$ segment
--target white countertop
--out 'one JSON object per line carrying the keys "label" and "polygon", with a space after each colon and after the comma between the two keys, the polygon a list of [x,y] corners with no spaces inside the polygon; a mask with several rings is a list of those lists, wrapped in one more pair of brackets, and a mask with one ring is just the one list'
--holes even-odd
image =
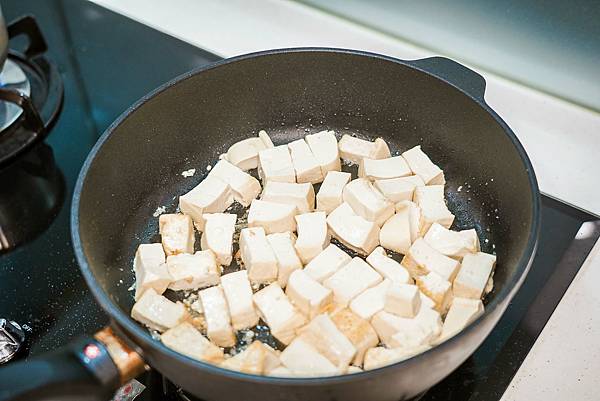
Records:
{"label": "white countertop", "polygon": [[[93,0],[99,4],[159,30],[224,57],[228,57],[265,49],[305,46],[324,46],[367,50],[404,59],[414,59],[436,55],[431,52],[299,3],[275,0],[170,0]],[[487,80],[486,101],[507,121],[523,144],[532,160],[542,192],[600,216],[600,180],[596,174],[600,152],[600,113],[564,101],[484,71],[478,70]],[[593,400],[600,391],[600,297],[600,242],[595,247],[537,341],[502,400]]]}

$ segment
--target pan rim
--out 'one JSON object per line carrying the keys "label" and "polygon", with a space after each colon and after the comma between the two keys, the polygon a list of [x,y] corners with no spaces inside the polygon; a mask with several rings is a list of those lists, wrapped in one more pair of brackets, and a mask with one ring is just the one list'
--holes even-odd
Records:
{"label": "pan rim", "polygon": [[[79,173],[73,194],[70,214],[71,236],[77,262],[88,287],[103,310],[131,337],[132,332],[146,347],[153,348],[178,360],[190,367],[225,376],[233,379],[262,384],[315,386],[328,385],[352,381],[357,378],[367,379],[398,366],[409,366],[420,357],[436,352],[440,352],[479,325],[491,315],[504,299],[513,297],[527,275],[537,248],[541,216],[541,200],[536,176],[531,162],[524,148],[512,130],[506,123],[485,101],[483,95],[480,100],[444,78],[412,64],[411,61],[362,50],[323,47],[293,47],[267,50],[245,54],[221,60],[189,71],[165,83],[142,97],[120,115],[101,135],[90,151]],[[221,66],[249,59],[288,53],[336,53],[373,58],[398,64],[414,69],[440,80],[461,92],[490,114],[501,127],[512,143],[525,166],[531,190],[532,218],[532,225],[525,249],[517,264],[516,271],[509,281],[487,306],[485,312],[457,335],[430,349],[414,357],[375,369],[357,373],[324,377],[304,377],[300,378],[264,376],[242,373],[193,359],[170,349],[152,338],[147,330],[141,327],[112,301],[106,291],[98,284],[85,255],[79,232],[79,208],[81,197],[87,174],[90,169],[97,154],[113,132],[118,127],[131,115],[148,101],[169,88],[198,74]]]}

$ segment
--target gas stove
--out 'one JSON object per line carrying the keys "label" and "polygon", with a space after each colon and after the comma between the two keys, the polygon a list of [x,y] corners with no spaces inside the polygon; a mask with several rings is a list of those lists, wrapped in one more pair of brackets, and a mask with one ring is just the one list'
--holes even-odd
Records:
{"label": "gas stove", "polygon": [[[88,152],[105,128],[139,98],[161,84],[193,68],[220,60],[217,56],[88,2],[16,0],[3,2],[3,12],[8,22],[26,14],[33,14],[49,48],[32,61],[14,54],[10,59],[27,75],[33,103],[46,96],[48,101],[35,104],[45,125],[45,139],[21,154],[0,171],[0,238],[5,238],[0,256],[0,319],[17,322],[25,340],[12,360],[25,359],[56,348],[80,335],[93,333],[108,322],[108,318],[95,303],[80,274],[71,248],[69,228],[69,204],[78,172]],[[473,356],[445,380],[421,396],[420,400],[499,400],[600,234],[600,219],[556,200],[543,196],[541,235],[537,254],[525,283],[492,333]],[[118,399],[129,400],[140,390],[137,401],[176,400],[195,400],[151,369],[129,387],[122,389]],[[11,85],[23,85],[22,75],[8,70]],[[57,77],[64,87],[64,107],[60,110],[57,88]],[[47,71],[42,85],[28,68],[35,72]],[[16,48],[24,45],[16,38],[10,44]],[[46,88],[46,95],[38,94],[40,89]],[[19,114],[9,125],[21,120]]]}

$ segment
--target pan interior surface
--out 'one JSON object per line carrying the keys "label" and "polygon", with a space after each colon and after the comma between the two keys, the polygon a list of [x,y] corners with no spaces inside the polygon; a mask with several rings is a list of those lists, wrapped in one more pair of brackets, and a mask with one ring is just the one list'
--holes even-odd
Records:
{"label": "pan interior surface", "polygon": [[[498,262],[494,278],[494,288],[487,301],[492,302],[524,268],[520,262],[526,252],[533,225],[533,194],[526,164],[502,126],[486,109],[461,91],[430,75],[385,58],[370,57],[350,52],[299,51],[276,53],[241,59],[187,77],[146,100],[120,122],[97,150],[83,182],[79,203],[79,232],[82,249],[94,279],[124,316],[128,316],[133,302],[133,292],[127,289],[133,284],[132,261],[138,244],[158,241],[158,219],[152,215],[158,207],[165,206],[168,213],[176,211],[177,197],[197,185],[208,172],[206,166],[213,165],[228,147],[265,129],[276,144],[283,144],[321,130],[334,130],[338,135],[349,134],[371,139],[384,137],[394,155],[418,144],[444,170],[447,182],[446,191],[450,210],[457,216],[452,229],[477,228],[483,252],[497,253]],[[181,172],[193,168],[197,169],[194,177],[183,177]]]}

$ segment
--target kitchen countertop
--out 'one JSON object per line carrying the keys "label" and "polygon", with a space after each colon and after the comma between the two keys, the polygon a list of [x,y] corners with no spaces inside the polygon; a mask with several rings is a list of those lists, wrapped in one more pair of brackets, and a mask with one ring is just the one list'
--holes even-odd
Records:
{"label": "kitchen countertop", "polygon": [[[156,0],[94,0],[94,2],[171,35],[224,57],[273,48],[308,46],[320,46],[362,49],[405,59],[414,59],[437,55],[430,51],[298,3],[278,0],[229,0],[225,2],[204,0],[174,0],[167,2]],[[487,82],[486,101],[507,121],[523,144],[532,160],[539,182],[540,189],[546,194],[600,216],[600,186],[596,184],[597,156],[600,149],[600,113],[564,101],[471,66],[484,76]],[[600,241],[595,246],[548,322],[502,399],[507,401],[519,399],[536,400],[564,399],[593,400],[600,389],[600,319]]]}

